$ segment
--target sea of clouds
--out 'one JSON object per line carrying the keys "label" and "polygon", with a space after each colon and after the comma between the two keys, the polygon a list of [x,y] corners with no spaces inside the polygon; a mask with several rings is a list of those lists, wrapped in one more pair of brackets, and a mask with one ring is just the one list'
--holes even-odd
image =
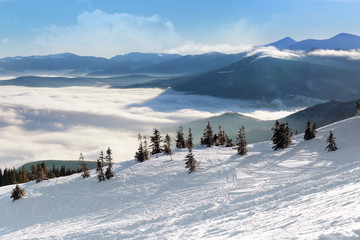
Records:
{"label": "sea of clouds", "polygon": [[114,160],[118,162],[132,159],[137,148],[137,134],[141,133],[149,136],[153,128],[177,125],[183,122],[209,117],[228,111],[241,112],[262,119],[273,119],[285,116],[295,111],[294,109],[282,111],[267,109],[258,109],[257,103],[234,100],[222,99],[206,96],[187,95],[170,90],[152,89],[114,89],[102,87],[35,88],[12,86],[1,86],[0,98],[0,168],[18,166],[27,162],[41,160],[76,160],[80,153],[84,154],[87,160],[95,161],[101,151],[111,147],[114,153]]}

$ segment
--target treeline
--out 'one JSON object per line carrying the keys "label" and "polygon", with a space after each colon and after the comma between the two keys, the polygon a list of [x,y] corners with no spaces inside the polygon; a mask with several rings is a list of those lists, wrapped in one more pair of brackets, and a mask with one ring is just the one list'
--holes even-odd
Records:
{"label": "treeline", "polygon": [[38,164],[31,164],[30,171],[23,166],[21,169],[17,170],[14,168],[10,169],[6,168],[4,170],[0,169],[0,186],[4,186],[8,185],[28,182],[34,180],[37,182],[48,179],[65,176],[68,176],[72,174],[81,172],[80,168],[73,170],[69,168],[66,169],[65,165],[63,165],[59,168],[55,167],[55,163],[51,169],[48,169],[45,162],[42,162]]}

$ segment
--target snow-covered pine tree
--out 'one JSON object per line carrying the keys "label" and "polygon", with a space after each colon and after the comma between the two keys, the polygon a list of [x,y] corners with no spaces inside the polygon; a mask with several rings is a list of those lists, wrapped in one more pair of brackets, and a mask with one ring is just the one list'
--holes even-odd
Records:
{"label": "snow-covered pine tree", "polygon": [[333,133],[334,132],[330,131],[330,134],[326,141],[327,145],[325,149],[325,150],[332,151],[336,151],[337,149],[335,137],[334,138]]}
{"label": "snow-covered pine tree", "polygon": [[105,159],[108,163],[108,164],[105,174],[106,179],[110,179],[110,178],[114,177],[113,169],[113,165],[112,160],[113,160],[112,156],[112,152],[109,146],[106,152],[106,155]]}
{"label": "snow-covered pine tree", "polygon": [[181,126],[180,125],[177,131],[176,131],[177,133],[175,143],[176,141],[176,148],[185,148],[186,146],[186,144],[183,132],[183,127]]}
{"label": "snow-covered pine tree", "polygon": [[277,121],[276,120],[274,127],[272,128],[273,132],[273,135],[271,139],[273,141],[274,145],[272,148],[275,150],[281,149],[285,148],[289,146],[291,142],[291,137],[292,135],[291,130],[288,126],[288,123],[281,123],[281,124]]}
{"label": "snow-covered pine tree", "polygon": [[25,190],[21,188],[17,185],[16,186],[13,190],[11,196],[11,197],[13,200],[13,201],[17,200],[21,198],[25,195]]}
{"label": "snow-covered pine tree", "polygon": [[224,131],[222,131],[220,124],[219,126],[219,130],[217,136],[218,136],[217,138],[217,142],[215,143],[217,146],[221,145],[219,146],[225,145],[225,140]]}
{"label": "snow-covered pine tree", "polygon": [[246,137],[245,132],[244,126],[242,126],[238,132],[237,141],[236,146],[237,144],[237,150],[239,155],[243,155],[247,153],[248,152],[247,147]]}
{"label": "snow-covered pine tree", "polygon": [[192,151],[192,148],[188,148],[188,152],[189,151],[185,158],[185,168],[187,168],[189,174],[196,170],[198,167],[198,162],[195,160],[194,155]]}
{"label": "snow-covered pine tree", "polygon": [[[82,172],[82,175],[81,173],[82,178],[86,178],[90,176],[90,172],[88,167],[84,159],[85,159],[85,158],[81,152],[80,154],[79,160],[80,162],[80,168]],[[53,168],[54,170],[54,167]]]}
{"label": "snow-covered pine tree", "polygon": [[203,137],[201,139],[201,145],[205,145],[209,147],[213,146],[214,144],[213,133],[212,128],[209,122],[207,122],[207,125],[205,129],[204,130]]}
{"label": "snow-covered pine tree", "polygon": [[143,144],[144,148],[143,149],[145,160],[148,160],[150,155],[148,147],[147,140],[146,136],[143,137],[144,141],[144,146]]}
{"label": "snow-covered pine tree", "polygon": [[151,155],[157,154],[162,152],[161,145],[162,140],[161,139],[161,135],[159,130],[155,128],[154,128],[153,132],[153,136],[150,137],[150,143],[151,141],[150,147],[152,148]]}
{"label": "snow-covered pine tree", "polygon": [[171,143],[171,139],[169,135],[167,134],[166,134],[163,147],[163,151],[166,155],[170,155],[172,154]]}
{"label": "snow-covered pine tree", "polygon": [[193,148],[194,146],[193,142],[193,138],[191,130],[191,128],[189,128],[188,133],[188,137],[186,141],[186,146],[189,148]]}
{"label": "snow-covered pine tree", "polygon": [[96,167],[97,178],[99,182],[104,181],[105,181],[105,176],[103,171],[104,163],[104,158],[103,151],[101,151],[99,158],[97,160],[97,169]]}

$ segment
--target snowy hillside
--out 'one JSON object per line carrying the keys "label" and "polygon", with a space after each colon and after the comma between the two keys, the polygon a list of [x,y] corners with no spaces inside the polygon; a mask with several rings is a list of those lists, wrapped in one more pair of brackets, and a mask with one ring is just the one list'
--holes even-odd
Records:
{"label": "snowy hillside", "polygon": [[[89,179],[84,180],[77,174],[38,183],[31,182],[21,185],[26,191],[26,198],[11,202],[10,195],[13,185],[0,188],[0,239],[175,239],[345,239],[358,239],[360,235],[360,118],[351,118],[319,129],[316,138],[305,142],[302,135],[294,137],[290,147],[283,150],[273,151],[271,142],[263,142],[249,146],[249,154],[245,156],[237,156],[235,149],[219,147],[194,149],[195,158],[201,162],[199,170],[189,174],[185,170],[183,160],[187,152],[185,149],[175,151],[172,162],[168,156],[161,155],[143,163],[128,162],[115,164],[115,178],[101,183],[96,182],[94,171]],[[325,140],[329,134],[329,130],[333,130],[339,150],[334,152],[325,151]]]}

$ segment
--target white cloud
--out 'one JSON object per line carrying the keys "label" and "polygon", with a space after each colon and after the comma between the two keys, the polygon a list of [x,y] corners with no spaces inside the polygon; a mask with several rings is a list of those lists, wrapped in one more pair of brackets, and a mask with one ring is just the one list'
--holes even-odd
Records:
{"label": "white cloud", "polygon": [[322,49],[320,50],[315,50],[311,52],[308,53],[309,56],[329,57],[336,57],[345,58],[351,60],[360,60],[360,49],[354,50],[345,51],[343,50],[326,50]]}
{"label": "white cloud", "polygon": [[172,23],[168,20],[161,18],[158,14],[148,17],[131,15],[126,13],[118,13],[110,14],[96,9],[94,12],[84,12],[78,16],[78,20],[76,25],[68,27],[63,27],[53,26],[46,29],[45,33],[41,33],[30,45],[33,51],[53,53],[62,52],[70,52],[82,55],[90,55],[110,57],[120,53],[125,53],[134,51],[143,52],[150,52],[148,51],[160,52],[165,49],[173,47],[177,45],[182,41],[180,37],[176,32]]}
{"label": "white cloud", "polygon": [[101,150],[105,150],[109,146],[113,149],[115,161],[123,161],[132,159],[137,148],[137,133],[142,133],[150,136],[153,127],[168,127],[187,121],[214,116],[225,111],[244,112],[251,113],[255,103],[246,101],[226,99],[222,100],[214,97],[204,96],[188,95],[170,90],[165,91],[160,89],[111,89],[91,87],[45,88],[35,88],[8,86],[2,86],[0,93],[0,168],[18,166],[25,162],[50,159],[67,160],[76,160],[81,151],[90,160],[96,160]]}
{"label": "white cloud", "polygon": [[272,46],[268,46],[270,47],[264,47],[254,48],[254,50],[249,52],[246,56],[246,57],[258,55],[258,58],[262,58],[269,57],[283,59],[296,59],[305,56],[305,53],[302,51],[281,50],[280,50]]}

